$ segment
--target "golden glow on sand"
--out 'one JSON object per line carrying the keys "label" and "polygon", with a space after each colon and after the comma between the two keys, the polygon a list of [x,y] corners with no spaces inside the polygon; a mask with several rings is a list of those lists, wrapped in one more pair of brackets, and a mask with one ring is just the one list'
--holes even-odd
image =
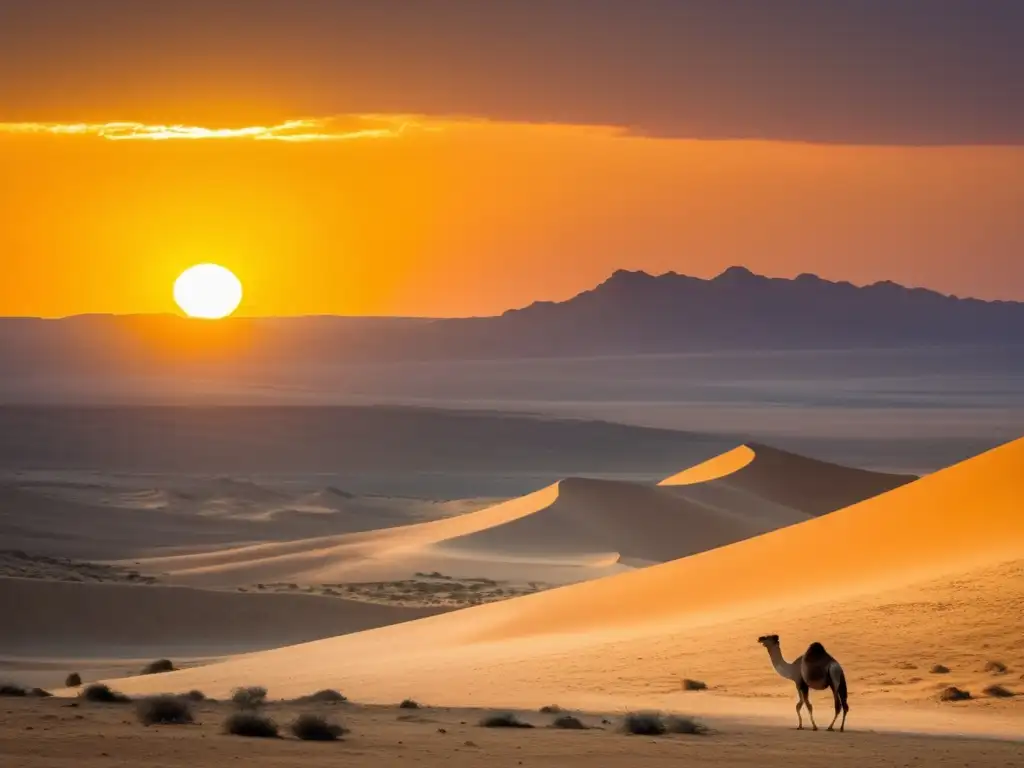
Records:
{"label": "golden glow on sand", "polygon": [[220,319],[228,316],[234,312],[241,302],[243,291],[241,282],[230,270],[215,264],[201,264],[189,268],[179,276],[174,285],[174,298],[179,307],[190,317],[205,319]]}

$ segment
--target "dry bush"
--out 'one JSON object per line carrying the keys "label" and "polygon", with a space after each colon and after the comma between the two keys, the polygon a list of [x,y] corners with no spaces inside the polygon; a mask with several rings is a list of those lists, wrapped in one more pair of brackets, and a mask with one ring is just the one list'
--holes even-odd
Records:
{"label": "dry bush", "polygon": [[100,683],[94,683],[82,690],[79,696],[90,702],[101,703],[112,703],[123,704],[131,702],[131,698],[119,692],[113,690],[107,685]]}
{"label": "dry bush", "polygon": [[551,725],[553,728],[573,730],[584,730],[588,727],[583,724],[581,720],[569,714],[562,714],[554,719]]}
{"label": "dry bush", "polygon": [[311,703],[343,703],[348,701],[347,697],[335,690],[331,689],[324,689],[313,694],[301,697],[296,699],[296,703],[306,704]]}
{"label": "dry bush", "polygon": [[707,690],[708,687],[706,683],[698,680],[688,679],[683,679],[682,684],[683,690],[688,691],[700,691]]}
{"label": "dry bush", "polygon": [[70,673],[65,680],[65,687],[79,687],[82,683],[82,679],[78,673]]}
{"label": "dry bush", "polygon": [[413,699],[405,699],[399,704],[399,708],[406,709],[420,709],[421,705]]}
{"label": "dry bush", "polygon": [[532,724],[522,721],[513,713],[495,713],[484,717],[479,724],[481,727],[492,728],[512,728],[527,729],[535,727]]}
{"label": "dry bush", "polygon": [[941,664],[937,664],[930,668],[930,673],[935,674],[947,674],[951,671],[949,668]]}
{"label": "dry bush", "polygon": [[967,700],[971,699],[971,695],[968,691],[960,689],[954,686],[948,686],[939,694],[939,700],[943,702],[951,702]]}
{"label": "dry bush", "polygon": [[224,722],[224,733],[253,738],[279,738],[278,728],[275,722],[270,718],[258,713],[249,711],[232,713]]}
{"label": "dry bush", "polygon": [[148,664],[140,671],[139,675],[148,675],[157,674],[175,671],[176,668],[171,660],[167,659],[158,659]]}
{"label": "dry bush", "polygon": [[329,721],[321,715],[307,713],[299,716],[291,725],[291,731],[297,738],[307,741],[335,741],[339,739],[347,732],[342,725]]}
{"label": "dry bush", "polygon": [[183,697],[170,695],[158,695],[143,699],[136,704],[136,714],[140,722],[147,726],[157,724],[192,724],[194,720],[189,701]]}
{"label": "dry bush", "polygon": [[28,693],[29,696],[37,698],[50,698],[54,695],[47,690],[40,688],[36,687],[29,690]]}
{"label": "dry bush", "polygon": [[629,734],[650,736],[663,735],[668,731],[664,721],[658,713],[644,712],[637,713],[629,713],[625,716],[622,726],[623,731]]}
{"label": "dry bush", "polygon": [[237,687],[232,694],[231,701],[238,707],[245,710],[254,710],[264,705],[268,692],[266,688],[259,686]]}
{"label": "dry bush", "polygon": [[202,691],[196,690],[191,690],[186,693],[182,694],[181,698],[185,699],[191,702],[198,703],[207,701],[207,697]]}
{"label": "dry bush", "polygon": [[998,698],[1010,698],[1015,696],[1016,694],[1003,686],[999,685],[991,685],[984,689],[983,693],[988,696]]}
{"label": "dry bush", "polygon": [[14,683],[5,682],[0,684],[0,696],[7,697],[24,697],[28,695],[28,691],[24,688]]}
{"label": "dry bush", "polygon": [[623,722],[622,728],[624,732],[636,735],[646,735],[650,736],[670,734],[691,734],[702,735],[708,733],[707,727],[691,717],[679,715],[664,716],[655,712],[628,713]]}
{"label": "dry bush", "polygon": [[985,666],[984,671],[994,675],[1005,675],[1008,671],[1008,667],[1003,663],[996,661],[989,661]]}
{"label": "dry bush", "polygon": [[564,711],[560,706],[556,705],[547,705],[540,708],[539,712],[542,714],[560,714]]}

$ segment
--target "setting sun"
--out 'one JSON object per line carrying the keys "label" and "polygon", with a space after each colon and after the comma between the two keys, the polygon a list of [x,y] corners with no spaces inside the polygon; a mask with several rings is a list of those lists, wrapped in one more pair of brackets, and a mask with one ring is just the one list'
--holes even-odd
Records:
{"label": "setting sun", "polygon": [[234,312],[240,304],[243,292],[241,282],[230,270],[215,264],[201,264],[189,268],[179,276],[174,285],[174,298],[179,307],[190,317],[205,319],[218,319],[226,317]]}

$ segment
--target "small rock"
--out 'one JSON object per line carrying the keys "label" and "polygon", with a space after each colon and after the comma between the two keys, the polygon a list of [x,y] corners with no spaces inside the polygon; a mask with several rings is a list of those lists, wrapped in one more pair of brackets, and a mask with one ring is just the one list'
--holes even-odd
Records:
{"label": "small rock", "polygon": [[445,734],[447,733],[446,729],[442,728],[438,728],[437,731],[437,732],[441,734]]}
{"label": "small rock", "polygon": [[464,742],[464,746],[469,747],[477,747],[476,743],[470,740],[468,740]]}

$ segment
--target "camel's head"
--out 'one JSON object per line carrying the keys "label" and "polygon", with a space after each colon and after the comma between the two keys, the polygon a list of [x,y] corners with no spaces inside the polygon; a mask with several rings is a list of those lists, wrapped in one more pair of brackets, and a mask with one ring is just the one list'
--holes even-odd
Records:
{"label": "camel's head", "polygon": [[767,648],[779,645],[779,637],[776,633],[772,635],[768,635],[762,636],[758,638],[758,642]]}

